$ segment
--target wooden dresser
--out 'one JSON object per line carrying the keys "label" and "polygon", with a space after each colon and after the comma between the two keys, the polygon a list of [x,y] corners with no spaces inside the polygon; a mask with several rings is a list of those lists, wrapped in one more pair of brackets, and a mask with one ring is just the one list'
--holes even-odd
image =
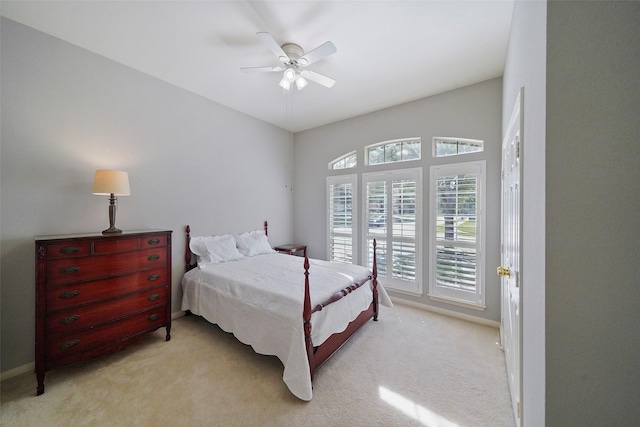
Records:
{"label": "wooden dresser", "polygon": [[144,335],[162,327],[166,327],[166,340],[170,340],[171,313],[171,231],[161,230],[127,232],[117,235],[88,234],[35,237],[36,275],[36,355],[37,395],[44,393],[44,373],[54,367],[105,354],[118,350]]}

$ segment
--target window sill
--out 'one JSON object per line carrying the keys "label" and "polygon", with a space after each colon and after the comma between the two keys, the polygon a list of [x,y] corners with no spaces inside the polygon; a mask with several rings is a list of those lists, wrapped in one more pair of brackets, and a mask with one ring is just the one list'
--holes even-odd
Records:
{"label": "window sill", "polygon": [[384,286],[385,290],[396,293],[416,297],[422,297],[423,293],[422,287],[418,283],[416,288],[412,289],[408,289],[404,288],[396,287],[391,283],[382,283],[386,281],[384,277],[382,279],[378,276],[378,282]]}
{"label": "window sill", "polygon": [[438,296],[432,294],[428,294],[429,299],[436,301],[476,310],[481,311],[485,311],[487,307],[481,304],[477,304],[466,301],[450,298]]}

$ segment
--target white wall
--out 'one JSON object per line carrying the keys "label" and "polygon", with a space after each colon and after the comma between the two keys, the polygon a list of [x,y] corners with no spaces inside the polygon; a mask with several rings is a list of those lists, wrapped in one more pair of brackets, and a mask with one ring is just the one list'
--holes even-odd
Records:
{"label": "white wall", "polygon": [[640,102],[640,2],[557,2],[548,2],[547,37],[546,194],[546,425],[640,425],[640,279],[638,273],[640,229]]}
{"label": "white wall", "polygon": [[[294,236],[297,242],[307,244],[309,255],[316,258],[327,259],[326,177],[334,173],[328,170],[328,163],[338,157],[353,150],[358,150],[358,167],[338,173],[358,173],[358,184],[361,188],[361,174],[372,169],[363,165],[364,147],[377,142],[407,137],[422,137],[422,161],[387,165],[375,170],[423,166],[423,296],[415,297],[393,293],[395,297],[407,299],[415,303],[453,311],[497,322],[500,318],[499,279],[492,271],[499,265],[500,215],[500,167],[502,80],[498,78],[416,101],[294,134],[295,183],[294,194]],[[429,271],[428,255],[429,181],[429,166],[435,164],[487,159],[487,236],[486,312],[431,301],[427,296]],[[456,158],[431,158],[432,138],[436,136],[480,139],[485,141],[485,151]],[[359,206],[361,201],[362,192],[359,188]]]}
{"label": "white wall", "polygon": [[545,225],[545,121],[546,85],[545,76],[546,54],[546,1],[515,1],[503,81],[502,121],[504,134],[520,88],[524,86],[524,127],[522,143],[522,233],[522,262],[521,283],[523,296],[521,305],[522,331],[522,373],[523,377],[522,418],[524,426],[545,426]]}
{"label": "white wall", "polygon": [[292,240],[292,193],[289,172],[292,168],[293,143],[289,132],[249,117],[193,94],[2,17],[1,26],[1,216],[1,373],[33,362],[35,321],[34,235],[101,231],[108,227],[108,197],[91,195],[93,172],[100,168],[116,168],[129,172],[132,196],[119,198],[117,226],[126,230],[160,228],[173,230],[173,312],[180,308],[180,280],[183,273],[184,225],[190,224],[194,235],[244,231],[262,227],[263,220],[269,220],[272,244],[284,243]]}

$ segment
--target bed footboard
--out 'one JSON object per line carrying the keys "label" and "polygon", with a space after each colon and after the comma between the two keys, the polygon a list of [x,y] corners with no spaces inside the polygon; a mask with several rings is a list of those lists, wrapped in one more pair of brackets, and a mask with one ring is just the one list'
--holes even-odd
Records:
{"label": "bed footboard", "polygon": [[[311,309],[309,286],[309,261],[305,255],[304,267],[305,283],[305,292],[303,308],[303,326],[305,337],[305,344],[310,370],[312,381],[315,370],[345,344],[352,335],[370,319],[377,321],[378,313],[377,267],[376,254],[377,243],[374,238],[373,245],[373,260],[372,275],[361,281],[353,284],[336,293],[324,302]],[[372,302],[367,309],[360,313],[357,318],[352,321],[343,332],[333,334],[319,346],[314,347],[311,335],[312,327],[311,320],[311,316],[314,312],[319,311],[328,305],[339,300],[360,287],[371,280],[373,297]]]}

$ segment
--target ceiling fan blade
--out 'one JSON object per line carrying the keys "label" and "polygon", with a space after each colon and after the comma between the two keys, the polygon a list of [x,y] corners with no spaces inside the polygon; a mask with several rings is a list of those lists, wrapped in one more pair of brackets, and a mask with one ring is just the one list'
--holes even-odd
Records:
{"label": "ceiling fan blade", "polygon": [[262,66],[260,67],[242,67],[240,68],[242,72],[246,73],[263,72],[274,72],[281,71],[285,69],[285,67],[271,66]]}
{"label": "ceiling fan blade", "polygon": [[301,71],[301,75],[305,78],[320,84],[328,88],[330,88],[334,85],[336,81],[331,78],[315,72],[308,70]]}
{"label": "ceiling fan blade", "polygon": [[263,32],[259,32],[256,34],[260,40],[276,55],[281,62],[285,63],[289,62],[290,59],[287,54],[283,51],[281,47],[269,33]]}
{"label": "ceiling fan blade", "polygon": [[306,66],[326,57],[336,52],[337,50],[335,46],[332,42],[328,41],[309,52],[308,52],[298,59],[298,64],[301,66]]}

